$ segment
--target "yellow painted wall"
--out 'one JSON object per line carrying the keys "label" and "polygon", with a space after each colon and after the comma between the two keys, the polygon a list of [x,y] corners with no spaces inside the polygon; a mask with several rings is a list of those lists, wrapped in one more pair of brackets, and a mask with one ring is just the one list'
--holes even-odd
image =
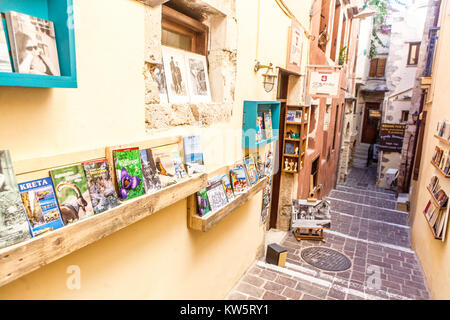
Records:
{"label": "yellow painted wall", "polygon": [[[234,109],[231,123],[215,124],[213,128],[185,127],[146,133],[144,121],[144,5],[134,0],[73,0],[77,10],[76,40],[78,89],[0,88],[0,111],[2,118],[0,129],[0,149],[10,149],[14,161],[84,150],[171,135],[201,134],[207,168],[214,169],[240,159],[243,155],[241,147],[242,103],[244,99],[273,100],[275,92],[265,93],[262,86],[262,77],[253,73],[255,55],[258,1],[237,1],[238,36],[238,68]],[[260,193],[206,234],[187,229],[186,200],[181,201],[157,213],[0,288],[0,299],[222,299],[251,264],[264,242],[264,228],[260,223],[262,194]],[[260,57],[285,67],[288,20],[273,1],[261,0],[261,21],[270,21],[260,34]],[[81,273],[81,290],[69,290],[66,286],[67,268],[72,265],[80,266]],[[305,18],[308,11],[300,12]]]}
{"label": "yellow painted wall", "polygon": [[450,80],[450,66],[448,62],[448,52],[450,52],[450,7],[447,1],[443,1],[441,9],[441,29],[439,33],[438,46],[434,61],[432,78],[433,82],[431,93],[432,104],[427,106],[428,113],[423,146],[423,151],[419,176],[412,197],[412,203],[411,212],[414,213],[412,228],[412,246],[421,261],[433,299],[450,299],[450,233],[447,229],[446,241],[435,240],[430,231],[423,213],[430,196],[426,188],[432,176],[437,174],[441,185],[448,195],[450,192],[450,180],[443,178],[430,163],[435,146],[449,148],[449,146],[438,142],[434,136],[438,121],[445,119],[450,121],[450,109],[448,103],[450,97],[448,87]]}

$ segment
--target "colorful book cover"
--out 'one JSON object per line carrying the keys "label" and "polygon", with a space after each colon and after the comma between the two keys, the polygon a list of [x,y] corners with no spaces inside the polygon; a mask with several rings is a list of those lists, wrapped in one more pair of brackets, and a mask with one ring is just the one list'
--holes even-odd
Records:
{"label": "colorful book cover", "polygon": [[51,170],[50,173],[54,187],[64,225],[69,224],[93,215],[94,213],[88,187],[84,170],[81,164]]}
{"label": "colorful book cover", "polygon": [[183,138],[183,142],[185,162],[187,170],[188,175],[192,175],[198,173],[203,173],[205,169],[204,166],[204,162],[200,136],[188,136]]}
{"label": "colorful book cover", "polygon": [[140,150],[140,154],[144,184],[146,194],[150,194],[156,192],[162,188],[161,183],[153,156],[151,149],[146,149],[144,150]]}
{"label": "colorful book cover", "polygon": [[30,228],[27,219],[27,215],[22,202],[11,160],[10,154],[8,150],[0,150],[0,248],[6,247],[31,238]]}
{"label": "colorful book cover", "polygon": [[273,137],[272,127],[272,123],[271,112],[270,109],[268,112],[264,112],[264,123],[266,135],[266,139],[269,139]]}
{"label": "colorful book cover", "polygon": [[224,206],[228,203],[227,195],[226,195],[224,187],[221,180],[220,180],[211,185],[206,188],[209,202],[212,211],[214,211],[218,210]]}
{"label": "colorful book cover", "polygon": [[232,201],[234,199],[234,195],[233,190],[230,179],[228,174],[225,174],[221,176],[221,180],[227,196],[228,201]]}
{"label": "colorful book cover", "polygon": [[34,237],[50,231],[58,229],[64,226],[61,216],[51,178],[47,177],[48,178],[39,179],[18,184],[21,196],[30,226],[32,234]]}
{"label": "colorful book cover", "polygon": [[287,154],[293,155],[294,153],[294,144],[291,142],[286,142],[285,145],[285,149],[284,153]]}
{"label": "colorful book cover", "polygon": [[197,192],[197,198],[198,212],[200,216],[203,216],[210,212],[211,210],[207,194],[207,192],[206,188],[203,189]]}
{"label": "colorful book cover", "polygon": [[247,156],[249,157],[244,158],[244,162],[246,166],[248,178],[250,185],[253,185],[257,183],[258,181],[258,177],[257,173],[256,166],[254,159],[252,156]]}
{"label": "colorful book cover", "polygon": [[82,163],[85,173],[88,185],[90,195],[95,215],[111,209],[119,205],[120,204],[110,172],[108,163],[106,159],[96,160]]}
{"label": "colorful book cover", "polygon": [[294,110],[287,110],[286,121],[289,122],[293,122],[295,121],[296,111]]}
{"label": "colorful book cover", "polygon": [[175,184],[188,178],[188,176],[185,170],[181,157],[179,149],[177,144],[169,145],[155,148],[151,148],[158,173],[161,181],[162,187],[166,187]]}
{"label": "colorful book cover", "polygon": [[268,176],[273,174],[273,154],[271,150],[268,150],[266,154],[265,163],[265,175]]}
{"label": "colorful book cover", "polygon": [[243,167],[235,167],[230,170],[231,182],[235,196],[246,192],[248,188],[247,180],[245,170]]}
{"label": "colorful book cover", "polygon": [[117,183],[119,192],[119,197],[121,201],[127,200],[144,195],[145,191],[143,183],[142,168],[140,158],[139,148],[135,147],[136,148],[130,148],[115,150],[113,151],[114,167],[115,165]]}
{"label": "colorful book cover", "polygon": [[256,167],[258,178],[261,179],[265,177],[266,176],[265,172],[264,163],[262,160],[260,155],[258,153],[256,156]]}
{"label": "colorful book cover", "polygon": [[270,211],[271,198],[272,182],[272,177],[270,177],[266,186],[263,192],[262,206],[261,219],[261,223],[264,223]]}

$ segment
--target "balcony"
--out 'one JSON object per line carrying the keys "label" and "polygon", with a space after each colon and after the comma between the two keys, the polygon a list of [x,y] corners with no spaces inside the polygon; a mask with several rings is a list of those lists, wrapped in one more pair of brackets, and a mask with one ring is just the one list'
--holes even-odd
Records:
{"label": "balcony", "polygon": [[441,27],[430,27],[429,32],[429,43],[427,49],[427,58],[424,72],[423,77],[431,77],[433,63],[434,53],[438,37],[437,33],[440,28]]}

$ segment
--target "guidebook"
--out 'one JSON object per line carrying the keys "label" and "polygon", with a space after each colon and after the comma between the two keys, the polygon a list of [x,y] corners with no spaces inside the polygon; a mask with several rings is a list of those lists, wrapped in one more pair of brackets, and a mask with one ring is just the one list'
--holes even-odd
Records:
{"label": "guidebook", "polygon": [[152,148],[153,157],[156,165],[161,182],[162,186],[165,187],[175,184],[188,178],[188,176],[185,170],[181,157],[179,149],[177,144],[171,144],[173,145],[161,146],[163,147]]}
{"label": "guidebook", "polygon": [[212,211],[216,211],[224,206],[228,203],[227,195],[226,195],[224,187],[221,180],[214,183],[206,188],[209,202]]}
{"label": "guidebook", "polygon": [[183,138],[183,142],[185,162],[188,174],[191,175],[198,173],[204,173],[204,161],[203,156],[200,136],[188,136]]}
{"label": "guidebook", "polygon": [[207,194],[207,189],[205,188],[197,192],[197,196],[198,212],[200,216],[203,216],[210,212],[211,210]]}
{"label": "guidebook", "polygon": [[263,117],[264,115],[264,121],[265,133],[266,139],[269,139],[273,137],[272,127],[272,123],[271,112],[270,109],[268,112],[264,112]]}
{"label": "guidebook", "polygon": [[56,169],[50,170],[50,174],[55,190],[62,218],[65,225],[69,224],[93,215],[94,213],[84,170],[81,164],[79,165],[74,165]]}
{"label": "guidebook", "polygon": [[64,226],[61,216],[51,178],[47,177],[48,178],[39,179],[18,184],[21,196],[30,226],[32,234],[34,237],[50,231],[58,229]]}
{"label": "guidebook", "polygon": [[256,166],[254,159],[252,156],[246,156],[248,157],[244,158],[244,162],[246,166],[248,177],[248,178],[250,185],[251,186],[257,183],[258,182],[258,178]]}
{"label": "guidebook", "polygon": [[10,155],[9,150],[0,150],[0,248],[2,248],[29,239],[31,236],[26,214],[17,185],[16,176],[14,172]]}
{"label": "guidebook", "polygon": [[230,170],[231,182],[235,196],[246,192],[248,187],[246,174],[245,169],[243,166],[236,166]]}
{"label": "guidebook", "polygon": [[82,163],[85,172],[94,211],[95,215],[115,207],[120,204],[109,169],[108,161],[105,159],[96,160]]}
{"label": "guidebook", "polygon": [[129,148],[113,150],[113,156],[116,173],[116,177],[120,200],[125,201],[145,194],[140,156],[139,147],[135,147],[133,148]]}
{"label": "guidebook", "polygon": [[162,188],[161,183],[153,156],[151,149],[146,149],[144,150],[140,150],[140,154],[141,160],[145,191],[147,195],[148,194],[154,193]]}
{"label": "guidebook", "polygon": [[232,201],[234,198],[233,188],[232,187],[229,176],[228,174],[225,174],[221,176],[221,180],[227,196],[228,201]]}

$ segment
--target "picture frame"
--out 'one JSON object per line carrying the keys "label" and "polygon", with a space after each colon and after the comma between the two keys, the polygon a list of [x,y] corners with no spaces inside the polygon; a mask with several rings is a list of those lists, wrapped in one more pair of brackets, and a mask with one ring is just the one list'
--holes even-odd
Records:
{"label": "picture frame", "polygon": [[186,64],[185,51],[173,48],[162,46],[163,63],[165,72],[164,71],[167,88],[167,91],[169,103],[176,104],[181,104],[190,102]]}
{"label": "picture frame", "polygon": [[287,55],[287,59],[286,66],[287,70],[299,73],[301,72],[301,66],[303,50],[303,45],[304,35],[301,27],[299,23],[293,19],[292,20],[291,25],[289,29],[289,35]]}
{"label": "picture frame", "polygon": [[191,103],[211,103],[211,92],[208,71],[207,61],[205,56],[189,52],[185,52],[185,65],[186,63],[188,89]]}

